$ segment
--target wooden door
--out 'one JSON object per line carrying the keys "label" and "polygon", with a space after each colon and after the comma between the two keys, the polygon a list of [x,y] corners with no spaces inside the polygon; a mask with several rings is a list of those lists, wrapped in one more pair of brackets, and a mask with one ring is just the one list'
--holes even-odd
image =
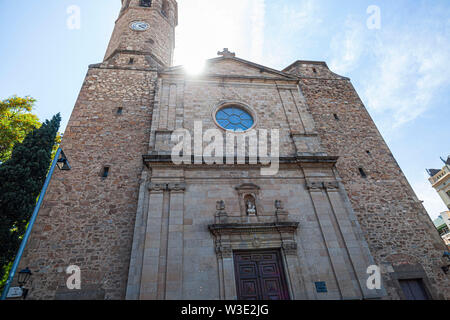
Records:
{"label": "wooden door", "polygon": [[269,250],[267,251],[240,251],[234,252],[235,269],[237,290],[238,300],[289,300],[289,295],[281,255],[279,250]]}
{"label": "wooden door", "polygon": [[399,282],[407,300],[428,300],[430,299],[424,287],[423,283],[421,279],[413,279],[411,280],[399,280]]}

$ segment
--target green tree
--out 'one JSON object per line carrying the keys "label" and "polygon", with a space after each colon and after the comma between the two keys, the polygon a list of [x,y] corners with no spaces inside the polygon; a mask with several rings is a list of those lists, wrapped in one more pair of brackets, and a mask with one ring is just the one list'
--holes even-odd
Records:
{"label": "green tree", "polygon": [[4,278],[6,272],[14,259],[34,208],[36,204],[37,198],[45,181],[51,162],[53,150],[61,119],[60,114],[56,114],[51,121],[45,121],[40,128],[34,130],[27,135],[22,143],[16,144],[12,152],[11,158],[4,163],[0,165],[0,280]]}
{"label": "green tree", "polygon": [[20,98],[22,97],[13,96],[13,97],[0,101],[0,162],[6,161],[11,155],[12,150],[15,144],[19,142],[22,142],[26,135],[33,130],[40,127],[41,125],[37,116],[31,113],[36,100],[30,97]]}

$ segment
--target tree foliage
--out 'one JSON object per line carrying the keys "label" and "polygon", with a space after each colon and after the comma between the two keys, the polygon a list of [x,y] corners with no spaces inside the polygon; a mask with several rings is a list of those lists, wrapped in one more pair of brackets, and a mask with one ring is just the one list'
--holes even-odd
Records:
{"label": "tree foliage", "polygon": [[45,121],[40,128],[34,130],[28,134],[22,142],[15,145],[10,159],[0,165],[0,280],[4,276],[6,268],[14,259],[36,203],[37,198],[45,181],[52,158],[52,152],[59,127],[61,119],[60,115],[56,114],[51,121]]}
{"label": "tree foliage", "polygon": [[12,149],[17,142],[22,142],[26,135],[33,130],[40,127],[41,125],[37,116],[31,113],[36,100],[30,97],[20,98],[22,97],[13,96],[13,97],[0,101],[0,162],[6,161],[11,155]]}

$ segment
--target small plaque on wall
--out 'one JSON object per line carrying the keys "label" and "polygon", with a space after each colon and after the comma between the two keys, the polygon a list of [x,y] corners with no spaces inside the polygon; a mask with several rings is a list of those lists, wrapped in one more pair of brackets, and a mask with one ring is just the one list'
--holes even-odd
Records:
{"label": "small plaque on wall", "polygon": [[19,298],[23,296],[23,289],[19,287],[11,287],[8,292],[7,297],[8,298],[12,299],[13,298]]}
{"label": "small plaque on wall", "polygon": [[315,282],[316,291],[319,293],[326,293],[328,292],[326,282]]}

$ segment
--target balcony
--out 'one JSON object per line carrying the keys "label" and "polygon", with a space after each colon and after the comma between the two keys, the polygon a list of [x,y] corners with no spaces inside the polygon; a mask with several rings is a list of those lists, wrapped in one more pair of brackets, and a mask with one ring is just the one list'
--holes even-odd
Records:
{"label": "balcony", "polygon": [[444,168],[435,175],[429,179],[429,180],[433,186],[434,187],[441,183],[441,182],[446,180],[450,178],[450,170],[448,166],[445,166]]}

